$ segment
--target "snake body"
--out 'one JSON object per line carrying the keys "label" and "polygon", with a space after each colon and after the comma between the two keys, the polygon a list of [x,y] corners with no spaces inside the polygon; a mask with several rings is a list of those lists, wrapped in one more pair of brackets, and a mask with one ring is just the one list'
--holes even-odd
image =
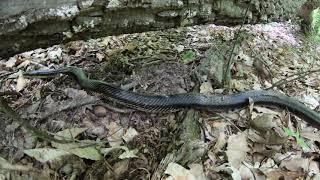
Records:
{"label": "snake body", "polygon": [[200,94],[194,94],[190,93],[169,95],[147,95],[124,90],[100,80],[89,79],[81,68],[73,67],[66,67],[54,70],[38,70],[25,73],[28,76],[45,76],[43,77],[53,76],[61,73],[73,76],[82,88],[104,94],[107,97],[117,102],[142,111],[153,112],[161,112],[170,111],[183,108],[208,109],[216,110],[221,109],[240,108],[249,105],[249,98],[257,105],[277,106],[282,108],[286,108],[291,112],[297,115],[311,125],[319,129],[320,129],[320,114],[314,111],[300,102],[294,99],[276,92],[275,91],[255,90],[242,92],[230,95],[208,96]]}

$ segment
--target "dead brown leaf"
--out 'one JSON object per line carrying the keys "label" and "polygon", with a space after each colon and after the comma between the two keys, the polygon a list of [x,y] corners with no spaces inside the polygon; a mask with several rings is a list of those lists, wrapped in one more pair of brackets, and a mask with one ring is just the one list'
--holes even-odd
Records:
{"label": "dead brown leaf", "polygon": [[15,66],[17,61],[17,59],[14,55],[14,57],[8,58],[10,59],[6,61],[5,64],[7,68],[11,68]]}
{"label": "dead brown leaf", "polygon": [[17,80],[16,91],[19,92],[21,91],[26,87],[28,80],[23,77],[22,72],[19,74],[19,76]]}
{"label": "dead brown leaf", "polygon": [[231,166],[238,169],[243,161],[244,161],[247,154],[250,150],[249,146],[248,148],[247,137],[247,133],[242,132],[235,135],[231,135],[228,140],[228,145],[226,153],[229,162]]}
{"label": "dead brown leaf", "polygon": [[278,179],[287,180],[297,180],[302,179],[300,180],[304,179],[304,173],[299,172],[295,172],[279,170],[272,170],[274,171],[270,171],[266,173],[267,177],[268,180],[280,180]]}
{"label": "dead brown leaf", "polygon": [[305,158],[301,158],[297,157],[298,158],[288,159],[290,160],[285,160],[281,161],[280,167],[286,168],[287,170],[301,172],[307,172],[309,168],[309,166],[310,160]]}

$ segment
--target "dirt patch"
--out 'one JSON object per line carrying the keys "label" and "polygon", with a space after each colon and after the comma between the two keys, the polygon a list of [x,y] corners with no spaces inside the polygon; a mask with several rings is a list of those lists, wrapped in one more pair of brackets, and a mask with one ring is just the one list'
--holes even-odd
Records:
{"label": "dirt patch", "polygon": [[191,81],[191,76],[192,70],[187,66],[178,62],[163,62],[165,63],[160,63],[146,66],[140,69],[136,73],[133,78],[137,80],[140,88],[149,93],[160,94],[166,94],[183,93],[190,92],[195,83]]}

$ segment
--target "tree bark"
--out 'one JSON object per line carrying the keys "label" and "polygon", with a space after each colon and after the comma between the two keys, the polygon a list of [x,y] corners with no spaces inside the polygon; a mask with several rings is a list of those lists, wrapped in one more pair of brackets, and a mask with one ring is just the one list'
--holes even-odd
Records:
{"label": "tree bark", "polygon": [[[52,45],[79,39],[86,39],[118,34],[157,30],[182,26],[210,23],[229,25],[235,25],[241,23],[243,18],[248,23],[257,23],[275,21],[282,21],[294,18],[305,0],[259,0],[244,1],[234,0],[1,0],[0,5],[0,57],[5,58],[21,52],[41,47],[47,47]],[[244,15],[248,6],[247,16]]]}

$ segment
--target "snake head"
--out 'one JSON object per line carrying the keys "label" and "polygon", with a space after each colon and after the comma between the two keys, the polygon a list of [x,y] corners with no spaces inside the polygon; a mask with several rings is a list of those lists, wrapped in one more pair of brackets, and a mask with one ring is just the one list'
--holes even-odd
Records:
{"label": "snake head", "polygon": [[45,69],[38,70],[32,71],[23,74],[27,77],[32,77],[45,78],[52,77],[58,74],[64,74],[69,75],[75,78],[80,84],[84,82],[87,78],[85,73],[84,72],[81,68],[73,67],[74,66],[70,66],[66,67],[63,67],[55,70]]}

